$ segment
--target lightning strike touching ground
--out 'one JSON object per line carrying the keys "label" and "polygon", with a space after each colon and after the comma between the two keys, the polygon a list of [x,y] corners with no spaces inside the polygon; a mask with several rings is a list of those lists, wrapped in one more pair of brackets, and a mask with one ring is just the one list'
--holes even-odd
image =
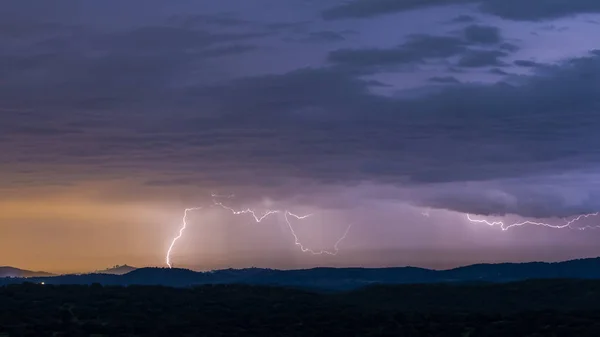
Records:
{"label": "lightning strike touching ground", "polygon": [[170,260],[170,256],[173,248],[177,240],[178,240],[182,237],[185,230],[187,226],[187,218],[188,212],[201,209],[203,207],[198,207],[194,208],[189,208],[185,209],[183,218],[182,219],[182,226],[179,231],[179,233],[172,241],[167,252],[166,257],[166,264],[170,267],[168,268],[172,268],[172,265]]}
{"label": "lightning strike touching ground", "polygon": [[497,221],[491,222],[484,219],[473,219],[470,214],[466,214],[468,221],[475,223],[484,223],[490,226],[495,226],[499,225],[502,230],[505,231],[511,228],[526,225],[532,225],[541,226],[558,229],[566,228],[573,229],[583,230],[587,229],[600,228],[599,226],[570,227],[572,224],[582,219],[594,216],[599,216],[600,212],[594,212],[596,213],[583,214],[576,217],[572,219],[561,225],[553,225],[548,223],[529,221],[525,221],[508,225],[501,221]]}
{"label": "lightning strike touching ground", "polygon": [[[343,235],[335,242],[333,251],[323,250],[317,251],[307,248],[301,243],[288,218],[288,215],[300,220],[306,219],[313,214],[299,216],[288,211],[276,210],[267,210],[262,215],[258,215],[256,211],[248,208],[240,210],[236,210],[223,204],[213,199],[213,206],[218,206],[230,212],[235,215],[250,214],[258,224],[271,215],[280,213],[284,215],[284,218],[294,238],[294,242],[296,246],[300,247],[301,251],[305,253],[307,252],[316,255],[321,255],[325,254],[330,255],[337,255],[339,249],[339,245],[346,237],[352,225],[349,225]],[[182,225],[177,236],[172,241],[166,255],[166,263],[170,269],[172,268],[171,257],[171,253],[177,241],[182,237],[187,225],[187,218],[188,212],[202,209],[202,207],[198,207],[194,208],[186,208],[182,220]],[[218,195],[213,193],[210,195],[214,198],[225,198],[230,199],[234,197],[234,195]]]}

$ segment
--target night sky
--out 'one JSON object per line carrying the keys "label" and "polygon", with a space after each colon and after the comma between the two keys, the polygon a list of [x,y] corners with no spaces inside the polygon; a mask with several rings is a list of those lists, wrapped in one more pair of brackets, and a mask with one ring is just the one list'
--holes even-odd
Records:
{"label": "night sky", "polygon": [[[87,271],[125,263],[137,266],[164,266],[165,252],[180,229],[184,208],[202,206],[207,209],[189,213],[186,231],[173,250],[174,265],[201,270],[232,267],[302,268],[316,266],[417,266],[441,268],[480,262],[559,260],[600,255],[600,216],[590,216],[561,229],[528,224],[503,231],[501,225],[469,222],[468,217],[510,224],[526,220],[559,226],[579,215],[600,211],[600,1],[596,0],[349,0],[128,0],[3,0],[0,21],[0,265],[55,272]],[[233,209],[284,210],[313,217],[290,221],[303,247],[331,250],[351,224],[336,256],[303,254],[280,213],[257,224],[250,215],[237,215],[212,205],[211,193],[236,196],[219,200]]]}

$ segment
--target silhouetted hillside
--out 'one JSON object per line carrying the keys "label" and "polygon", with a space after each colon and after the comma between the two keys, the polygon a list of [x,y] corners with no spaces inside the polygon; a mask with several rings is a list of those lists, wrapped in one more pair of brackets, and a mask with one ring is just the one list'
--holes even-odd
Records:
{"label": "silhouetted hillside", "polygon": [[24,270],[12,267],[4,266],[0,266],[0,278],[11,277],[25,278],[32,277],[44,277],[53,276],[54,274],[38,271],[34,271]]}
{"label": "silhouetted hillside", "polygon": [[128,273],[137,269],[137,268],[131,266],[125,265],[116,265],[116,266],[104,270],[100,270],[95,273],[101,274],[118,275],[123,275]]}
{"label": "silhouetted hillside", "polygon": [[[533,279],[600,279],[600,258],[595,258],[553,263],[525,263],[481,264],[440,271],[409,267],[395,268],[318,268],[302,270],[278,270],[257,268],[220,270],[208,272],[195,272],[187,269],[145,268],[135,269],[122,275],[111,275],[104,273],[99,273],[80,275],[64,275],[52,277],[36,277],[28,280],[34,282],[44,282],[48,284],[87,284],[98,283],[106,285],[159,285],[179,287],[207,284],[241,284],[285,286],[300,288],[331,290],[347,290],[377,284],[401,284],[467,282],[506,282]],[[21,279],[0,279],[0,284],[21,283]]]}
{"label": "silhouetted hillside", "polygon": [[478,278],[476,279],[493,282],[502,282],[535,278],[568,278],[591,279],[600,279],[600,258],[592,258],[590,259],[580,259],[563,262],[547,263],[543,262],[521,263],[483,264],[472,265],[464,267],[457,268],[443,272],[448,280],[457,279],[457,280]]}

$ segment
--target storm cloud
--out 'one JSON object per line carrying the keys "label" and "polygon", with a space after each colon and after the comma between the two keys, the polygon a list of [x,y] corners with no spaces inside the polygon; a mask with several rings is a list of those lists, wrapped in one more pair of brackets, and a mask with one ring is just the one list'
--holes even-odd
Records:
{"label": "storm cloud", "polygon": [[[187,112],[168,116],[128,116],[135,123],[122,129],[122,120],[111,120],[111,114],[97,116],[99,124],[75,126],[81,115],[63,114],[59,125],[75,124],[69,128],[55,128],[42,122],[39,126],[24,128],[37,114],[18,114],[2,125],[13,137],[31,135],[39,147],[51,149],[45,143],[51,138],[56,151],[62,151],[57,160],[79,162],[110,154],[118,157],[122,164],[135,155],[143,166],[163,157],[184,167],[194,162],[208,180],[226,179],[223,183],[251,175],[268,180],[290,176],[320,181],[326,184],[344,184],[363,181],[416,185],[421,184],[503,179],[536,174],[554,174],[566,170],[598,165],[600,157],[596,147],[598,122],[595,116],[599,95],[600,57],[589,56],[544,69],[517,84],[501,83],[490,85],[458,84],[438,92],[407,100],[371,94],[369,83],[335,68],[309,68],[279,75],[244,78],[221,85],[177,94],[198,102],[206,109],[200,113]],[[91,130],[100,130],[111,137],[87,143],[82,136],[79,145],[69,141]],[[25,155],[10,141],[3,149],[4,154],[17,161]],[[42,159],[45,152],[27,153],[28,160]],[[549,207],[547,217],[560,209]],[[214,158],[204,163],[201,158]],[[43,133],[44,128],[53,132]]]}
{"label": "storm cloud", "polygon": [[[175,229],[164,224],[179,218],[182,207],[210,202],[210,192],[235,193],[238,204],[268,208],[300,205],[309,211],[328,210],[340,214],[320,220],[333,226],[327,235],[335,234],[351,220],[355,222],[354,250],[417,245],[454,248],[483,238],[507,248],[528,238],[472,233],[464,215],[554,219],[600,210],[598,178],[600,133],[600,54],[591,38],[596,32],[571,15],[596,13],[600,7],[591,1],[550,2],[484,1],[333,1],[320,2],[259,0],[261,6],[236,0],[208,4],[184,1],[176,5],[159,2],[60,2],[55,8],[39,0],[11,2],[0,16],[0,165],[2,197],[0,203],[7,224],[18,223],[30,203],[37,202],[60,233],[57,243],[81,228],[61,224],[64,218],[93,221],[94,233],[123,233],[121,244],[149,256]],[[3,225],[13,237],[42,231],[37,218],[28,227]],[[209,215],[206,221],[236,233],[225,214]],[[558,31],[540,28],[539,20],[556,20],[572,29]],[[538,240],[542,245],[563,239],[551,234]],[[281,238],[273,247],[290,238],[288,233],[276,227]],[[221,249],[234,240],[224,231]],[[0,253],[9,254],[9,246],[0,244]],[[265,229],[264,237],[279,237]],[[78,233],[79,243],[90,234]],[[190,251],[201,247],[188,242]],[[420,215],[425,208],[432,218]],[[149,242],[136,239],[142,233]]]}
{"label": "storm cloud", "polygon": [[323,12],[323,17],[327,19],[358,18],[364,18],[412,10],[427,7],[453,5],[476,4],[483,12],[514,20],[544,20],[584,13],[600,13],[600,5],[597,1],[589,0],[556,1],[534,0],[525,2],[517,0],[459,0],[447,1],[437,0],[421,1],[415,0],[408,1],[386,0],[354,0],[349,2],[329,8]]}

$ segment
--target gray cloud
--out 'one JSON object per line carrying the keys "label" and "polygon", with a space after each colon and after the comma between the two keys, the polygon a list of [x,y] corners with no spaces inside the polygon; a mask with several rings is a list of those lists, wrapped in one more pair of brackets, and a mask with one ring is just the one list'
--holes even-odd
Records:
{"label": "gray cloud", "polygon": [[[269,170],[290,172],[331,183],[364,180],[414,184],[503,179],[535,175],[546,175],[583,166],[597,166],[600,159],[598,151],[591,147],[597,140],[596,128],[598,121],[593,112],[598,103],[598,75],[600,59],[592,57],[572,61],[559,67],[548,67],[519,86],[504,83],[488,86],[459,84],[419,99],[401,100],[384,98],[369,93],[366,83],[332,70],[309,69],[281,76],[252,79],[213,91],[228,97],[237,97],[222,109],[234,114],[224,120],[222,128],[234,119],[254,132],[273,132],[278,146],[260,150],[264,154],[253,159],[269,162]],[[569,211],[548,208],[548,200],[541,197],[510,208],[516,213],[543,215],[562,214]],[[252,118],[244,118],[249,106],[257,110]],[[267,88],[272,95],[258,99]],[[329,94],[322,94],[327,88],[336,88]],[[471,212],[483,212],[484,208],[476,208]],[[575,205],[568,210],[582,210]],[[599,206],[591,203],[582,208]],[[465,201],[464,208],[471,204]],[[527,196],[517,194],[515,198]]]}
{"label": "gray cloud", "polygon": [[336,42],[345,41],[346,39],[343,34],[337,32],[331,31],[318,31],[309,33],[307,37],[303,39],[300,39],[300,41],[305,42]]}
{"label": "gray cloud", "polygon": [[[392,0],[353,0],[333,7],[328,9],[323,12],[323,18],[328,19],[359,18],[363,18],[392,13],[405,11],[419,8],[435,6],[447,5],[449,1],[441,0],[429,0],[425,1],[415,0],[402,1]],[[452,3],[468,3],[473,2],[472,0],[456,0]]]}
{"label": "gray cloud", "polygon": [[249,52],[254,51],[260,48],[260,47],[256,45],[242,44],[233,44],[231,45],[223,46],[215,48],[207,49],[202,52],[197,56],[214,57],[224,56],[231,55],[237,55]]}
{"label": "gray cloud", "polygon": [[503,57],[507,56],[507,54],[501,51],[491,50],[470,50],[462,56],[458,62],[458,66],[472,68],[491,66],[499,66],[503,64],[499,59]]}
{"label": "gray cloud", "polygon": [[[459,56],[458,66],[462,67],[471,68],[502,65],[499,59],[506,56],[511,52],[518,50],[516,46],[506,43],[501,43],[502,39],[498,28],[490,26],[472,25],[465,28],[463,37],[427,35],[413,35],[408,37],[408,41],[398,47],[388,48],[341,49],[330,52],[328,58],[329,62],[341,66],[349,66],[356,69],[369,70],[387,70],[392,66],[397,66],[420,63],[430,60],[440,60],[452,57]],[[498,44],[501,50],[475,49],[469,49],[469,46],[489,45],[490,44]]]}
{"label": "gray cloud", "polygon": [[596,13],[600,12],[600,5],[597,1],[589,0],[556,1],[536,0],[525,2],[514,0],[485,0],[482,5],[482,10],[495,15],[506,18],[516,20],[530,20],[532,21],[557,18],[584,13]]}
{"label": "gray cloud", "polygon": [[244,28],[251,27],[256,27],[257,23],[249,20],[239,18],[233,15],[222,13],[221,14],[211,15],[204,14],[184,15],[180,14],[172,16],[168,19],[168,23],[176,25],[180,25],[186,28],[198,28],[205,29],[209,26],[214,26],[230,28],[231,27],[240,27]]}
{"label": "gray cloud", "polygon": [[461,82],[456,78],[451,76],[444,76],[442,77],[433,77],[429,79],[430,82],[439,83],[452,84],[456,84]]}
{"label": "gray cloud", "polygon": [[472,16],[463,14],[456,17],[450,22],[455,23],[471,23],[477,21],[475,20],[477,19]]}
{"label": "gray cloud", "polygon": [[499,49],[509,52],[515,52],[519,50],[519,47],[513,44],[505,42],[506,43],[501,43],[499,47],[501,48]]}
{"label": "gray cloud", "polygon": [[454,4],[479,4],[482,11],[508,19],[533,21],[558,18],[583,13],[600,13],[600,3],[594,0],[549,1],[543,0],[534,0],[525,2],[517,0],[455,0],[451,1],[433,0],[424,1],[368,0],[354,0],[329,8],[323,12],[323,18],[328,19],[359,18],[364,18],[406,11],[421,8]]}
{"label": "gray cloud", "polygon": [[510,75],[510,73],[503,70],[499,68],[494,68],[490,70],[490,73],[496,75],[502,75],[500,76]]}
{"label": "gray cloud", "polygon": [[168,50],[173,52],[188,51],[193,52],[209,46],[225,42],[238,41],[259,37],[262,34],[250,33],[213,33],[205,31],[167,26],[149,26],[139,28],[129,31],[110,34],[105,34],[95,37],[92,48],[104,48],[111,51],[132,52],[139,52],[137,53],[149,52],[156,53],[162,50]]}
{"label": "gray cloud", "polygon": [[466,44],[462,39],[454,37],[426,35],[414,35],[409,37],[409,40],[401,46],[395,48],[365,49],[341,49],[331,52],[327,58],[330,62],[342,65],[363,67],[384,66],[421,62],[427,59],[445,58],[459,54],[466,50]]}
{"label": "gray cloud", "polygon": [[537,62],[529,60],[515,60],[514,63],[516,65],[522,67],[530,68],[539,66],[539,64]]}
{"label": "gray cloud", "polygon": [[0,83],[2,101],[17,107],[31,105],[58,108],[80,108],[91,109],[122,108],[137,105],[152,106],[159,100],[163,102],[173,95],[171,85],[187,81],[199,82],[210,78],[210,73],[216,71],[214,64],[210,64],[208,58],[245,53],[259,48],[254,44],[246,43],[264,35],[256,33],[221,33],[163,25],[141,27],[113,32],[105,32],[82,29],[78,30],[55,24],[52,36],[48,37],[46,33],[32,36],[28,39],[20,39],[20,46],[9,48],[0,54],[0,73],[5,81]]}
{"label": "gray cloud", "polygon": [[500,31],[497,27],[481,25],[471,25],[466,27],[464,31],[465,37],[466,40],[472,43],[485,44],[495,44],[499,43],[503,40],[500,35]]}
{"label": "gray cloud", "polygon": [[[598,203],[594,200],[600,196],[597,192],[597,184],[593,183],[587,188],[582,188],[582,184],[590,183],[596,177],[590,176],[582,176],[572,175],[572,177],[579,180],[566,185],[555,177],[546,177],[547,181],[538,185],[529,185],[530,181],[526,178],[521,178],[517,181],[506,180],[492,184],[480,184],[476,186],[454,185],[442,187],[424,194],[420,202],[430,207],[444,209],[466,213],[490,216],[490,215],[501,216],[516,214],[523,217],[537,218],[562,217],[569,217],[575,214],[585,214],[597,211]],[[577,204],[572,202],[573,197],[571,192],[575,188],[581,192],[576,193]]]}

